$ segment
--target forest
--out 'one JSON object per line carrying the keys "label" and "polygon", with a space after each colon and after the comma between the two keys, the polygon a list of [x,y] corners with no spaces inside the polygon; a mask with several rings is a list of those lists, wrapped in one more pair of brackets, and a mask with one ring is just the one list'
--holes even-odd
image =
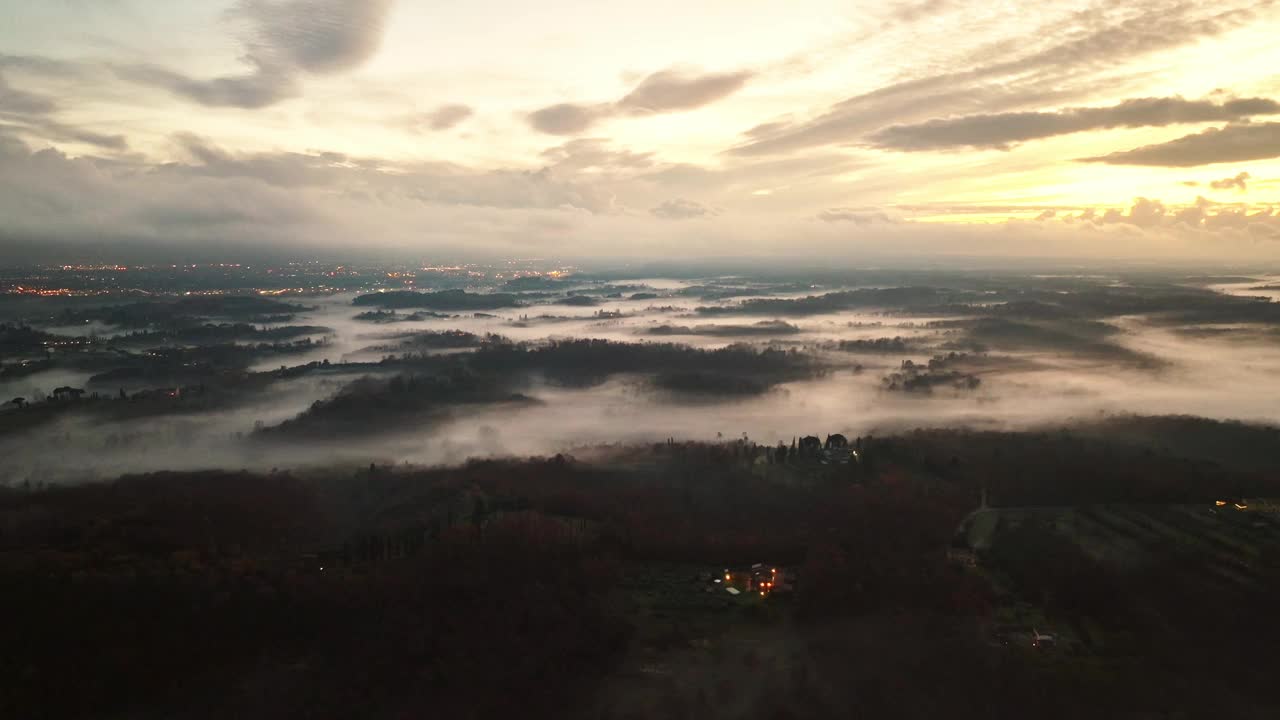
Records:
{"label": "forest", "polygon": [[[1278,709],[1270,680],[1257,663],[1280,633],[1264,608],[1280,587],[1280,524],[1273,515],[1233,507],[1280,496],[1275,428],[1183,418],[1118,417],[1038,432],[931,430],[851,439],[853,462],[824,465],[821,450],[781,453],[747,440],[584,448],[572,456],[480,461],[449,468],[378,465],[266,473],[219,471],[134,475],[95,485],[0,490],[0,607],[14,622],[0,667],[0,711],[11,717],[350,717],[396,717],[424,712],[477,717],[554,713],[564,717],[631,717],[638,707],[675,716],[731,717],[743,702],[782,718],[861,712],[888,717],[1021,717],[1032,703],[1041,717],[1132,716],[1176,710],[1262,718]],[[760,561],[787,567],[798,579],[795,594],[740,600],[703,588],[707,574]],[[1137,561],[1099,551],[1091,528],[1105,528]],[[1024,640],[1032,625],[1061,639],[1055,649],[1034,648]],[[976,568],[953,562],[950,549],[968,546],[978,556]],[[928,698],[901,699],[906,682],[934,687]],[[1206,684],[1233,689],[1228,695],[1191,691]]]}

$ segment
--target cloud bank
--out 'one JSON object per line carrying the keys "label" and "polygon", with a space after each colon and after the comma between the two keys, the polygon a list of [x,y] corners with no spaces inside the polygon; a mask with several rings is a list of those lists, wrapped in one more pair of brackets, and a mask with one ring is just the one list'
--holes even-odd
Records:
{"label": "cloud bank", "polygon": [[1178,97],[1133,99],[1108,107],[1077,107],[1047,112],[1018,112],[976,115],[932,120],[918,124],[889,126],[870,135],[871,144],[882,149],[913,151],[947,149],[962,147],[1008,149],[1016,143],[1085,131],[1124,128],[1153,127],[1180,124],[1243,120],[1254,116],[1280,114],[1280,103],[1267,98],[1247,98],[1218,103],[1207,100],[1192,101]]}
{"label": "cloud bank", "polygon": [[122,79],[163,89],[185,99],[205,106],[253,109],[263,108],[300,95],[302,91],[302,77],[307,74],[324,75],[348,71],[367,61],[379,47],[392,0],[242,0],[229,14],[230,19],[248,24],[243,43],[242,61],[250,67],[246,73],[208,79],[192,77],[156,64],[120,65],[114,69]]}
{"label": "cloud bank", "polygon": [[603,119],[619,116],[637,116],[685,111],[698,108],[738,92],[754,74],[748,71],[703,74],[665,69],[647,76],[628,94],[616,102],[590,105],[585,104],[561,103],[544,107],[529,114],[528,121],[531,127],[540,132],[557,135],[570,135],[584,132]]}
{"label": "cloud bank", "polygon": [[1220,163],[1259,160],[1280,157],[1280,122],[1252,124],[1236,124],[1218,128],[1212,128],[1167,142],[1083,159],[1083,161],[1122,165],[1137,165],[1175,167],[1187,167]]}

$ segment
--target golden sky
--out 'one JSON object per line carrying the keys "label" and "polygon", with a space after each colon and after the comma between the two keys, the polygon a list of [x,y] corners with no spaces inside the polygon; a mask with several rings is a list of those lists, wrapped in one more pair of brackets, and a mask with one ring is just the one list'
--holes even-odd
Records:
{"label": "golden sky", "polygon": [[0,0],[0,213],[9,239],[235,242],[589,255],[777,253],[800,247],[828,251],[994,254],[1280,257],[1280,8],[1273,2],[985,2],[921,0],[893,3],[650,0],[644,3],[381,0]]}

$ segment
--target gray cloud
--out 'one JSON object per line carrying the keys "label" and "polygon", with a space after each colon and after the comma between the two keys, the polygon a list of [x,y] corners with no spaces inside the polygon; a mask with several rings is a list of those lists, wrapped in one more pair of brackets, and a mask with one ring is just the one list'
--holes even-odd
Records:
{"label": "gray cloud", "polygon": [[637,153],[627,150],[618,150],[610,147],[607,141],[599,138],[579,138],[546,150],[541,154],[542,158],[551,163],[551,167],[558,171],[642,169],[651,167],[654,163],[652,153]]}
{"label": "gray cloud", "polygon": [[0,74],[0,113],[26,114],[43,114],[53,112],[56,108],[56,104],[52,98],[39,94],[21,90],[10,86],[3,74]]}
{"label": "gray cloud", "polygon": [[901,23],[909,23],[935,16],[944,12],[953,6],[953,0],[911,0],[891,7],[889,15],[892,19]]}
{"label": "gray cloud", "polygon": [[1164,143],[1145,146],[1126,151],[1115,152],[1107,155],[1081,159],[1087,162],[1098,162],[1110,164],[1178,167],[1187,167],[1227,162],[1240,162],[1280,157],[1280,122],[1228,125],[1222,128],[1212,128]]}
{"label": "gray cloud", "polygon": [[468,106],[460,104],[446,104],[438,107],[424,115],[421,119],[427,128],[433,131],[441,131],[451,129],[466,120],[474,114],[473,109]]}
{"label": "gray cloud", "polygon": [[1077,27],[1047,26],[1040,32],[1029,33],[1027,37],[1067,38],[1013,58],[1007,45],[971,59],[977,66],[970,70],[942,73],[898,82],[842,101],[811,120],[757,127],[730,153],[740,155],[762,155],[783,153],[815,147],[856,143],[867,133],[892,124],[922,120],[946,111],[964,111],[978,106],[1005,110],[1095,94],[1104,81],[1096,71],[1114,66],[1121,61],[1213,36],[1251,22],[1257,15],[1249,7],[1216,12],[1208,6],[1185,3],[1172,6],[1163,4],[1141,7],[1128,18],[1114,22],[1104,15],[1081,16]]}
{"label": "gray cloud", "polygon": [[233,153],[211,143],[206,139],[188,133],[174,136],[175,146],[185,161],[159,166],[155,173],[172,178],[218,178],[282,188],[360,196],[379,201],[410,201],[414,203],[520,209],[573,209],[594,214],[609,214],[618,210],[614,195],[594,181],[558,171],[553,167],[530,170],[504,168],[479,170],[442,162],[399,163],[379,158],[356,158],[337,153]]}
{"label": "gray cloud", "polygon": [[527,119],[532,128],[544,133],[559,135],[568,135],[580,133],[590,128],[597,120],[610,114],[610,106],[591,106],[568,103],[563,103],[545,107],[529,114]]}
{"label": "gray cloud", "polygon": [[130,65],[115,68],[117,75],[127,81],[161,88],[186,99],[209,107],[236,107],[246,109],[263,108],[300,95],[303,88],[299,79],[291,70],[261,66],[254,72],[236,76],[228,76],[211,79],[198,79],[155,65]]}
{"label": "gray cloud", "polygon": [[863,226],[882,223],[886,224],[898,222],[885,211],[877,208],[862,208],[844,207],[842,208],[832,208],[825,210],[818,214],[818,219],[830,223],[851,223],[858,226]]}
{"label": "gray cloud", "polygon": [[301,95],[302,89],[301,76],[307,74],[329,74],[350,70],[368,60],[380,45],[386,19],[393,0],[243,0],[229,13],[231,18],[247,22],[250,28],[244,42],[243,60],[249,67],[248,72],[209,79],[196,78],[153,64],[122,65],[113,68],[118,76],[131,82],[158,87],[199,104],[214,107],[262,108]]}
{"label": "gray cloud", "polygon": [[[602,186],[595,171],[579,175],[553,169],[487,171],[440,163],[402,164],[330,153],[238,153],[189,136],[177,138],[181,161],[157,166],[136,158],[116,160],[69,156],[51,149],[32,152],[0,130],[0,251],[75,253],[77,248],[99,248],[106,257],[135,251],[140,257],[164,248],[177,255],[203,254],[222,257],[247,251],[294,255],[323,248],[349,254],[354,246],[451,254],[457,257],[507,256],[531,251],[589,256],[721,255],[725,252],[763,256],[802,251],[847,257],[853,243],[859,257],[931,257],[978,252],[992,255],[1140,257],[1155,249],[1165,258],[1279,257],[1280,245],[1257,241],[1278,236],[1280,217],[1268,208],[1206,207],[1203,217],[1166,208],[1149,226],[1139,227],[1128,219],[1150,217],[1152,212],[1116,212],[1117,221],[1025,223],[1014,233],[1003,227],[939,225],[869,219],[863,228],[852,213],[875,213],[876,208],[850,208],[844,223],[811,221],[812,215],[771,221],[747,211],[670,224],[656,233],[652,214],[618,211],[612,193],[621,186]],[[713,205],[686,202],[671,205],[688,210]],[[636,176],[642,187],[654,182],[649,176]],[[666,197],[681,197],[663,186]],[[782,251],[777,238],[788,238]]]}
{"label": "gray cloud", "polygon": [[678,198],[666,201],[651,209],[650,213],[656,217],[667,220],[687,220],[716,215],[717,211],[700,203],[685,199]]}
{"label": "gray cloud", "polygon": [[61,142],[70,142],[91,145],[107,150],[120,151],[128,149],[127,139],[123,135],[101,133],[65,124],[46,118],[33,119],[18,125],[43,139]]}
{"label": "gray cloud", "polygon": [[266,48],[268,56],[309,73],[328,74],[349,70],[368,60],[379,47],[392,0],[243,0],[237,11],[250,20],[255,27],[256,44]]}
{"label": "gray cloud", "polygon": [[1249,172],[1241,172],[1233,177],[1212,181],[1209,184],[1212,189],[1219,189],[1221,190],[1237,188],[1242,192],[1247,192],[1247,182],[1250,178]]}
{"label": "gray cloud", "polygon": [[4,76],[0,73],[0,127],[8,128],[14,134],[26,134],[38,137],[43,140],[78,143],[92,145],[100,148],[119,151],[127,148],[127,140],[121,135],[111,135],[92,131],[62,123],[49,116],[58,110],[58,104],[46,95],[24,91],[10,86]]}
{"label": "gray cloud", "polygon": [[527,115],[528,123],[538,131],[550,134],[569,135],[584,132],[600,120],[617,115],[642,115],[667,113],[695,109],[723,98],[741,89],[754,74],[748,71],[700,74],[673,70],[663,70],[647,76],[628,94],[616,102],[591,105],[586,104],[562,103],[544,107]]}
{"label": "gray cloud", "polygon": [[741,89],[752,76],[752,72],[742,71],[726,73],[692,74],[667,70],[654,73],[645,78],[635,89],[615,104],[619,111],[634,114],[662,113],[694,109],[723,98]]}
{"label": "gray cloud", "polygon": [[1007,149],[1015,143],[1065,134],[1101,129],[1145,127],[1244,119],[1257,115],[1280,114],[1280,103],[1267,98],[1246,98],[1217,103],[1210,100],[1187,100],[1179,97],[1131,99],[1109,107],[1078,107],[1046,112],[1017,112],[976,115],[932,120],[919,124],[890,126],[870,135],[870,142],[880,148],[907,151],[933,150],[960,147]]}

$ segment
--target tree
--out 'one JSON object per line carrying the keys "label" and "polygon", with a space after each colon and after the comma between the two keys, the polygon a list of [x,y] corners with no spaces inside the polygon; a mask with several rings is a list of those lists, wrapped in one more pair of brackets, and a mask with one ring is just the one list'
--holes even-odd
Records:
{"label": "tree", "polygon": [[24,408],[27,403],[26,399],[23,397],[14,397],[9,403],[14,405],[20,409]]}

